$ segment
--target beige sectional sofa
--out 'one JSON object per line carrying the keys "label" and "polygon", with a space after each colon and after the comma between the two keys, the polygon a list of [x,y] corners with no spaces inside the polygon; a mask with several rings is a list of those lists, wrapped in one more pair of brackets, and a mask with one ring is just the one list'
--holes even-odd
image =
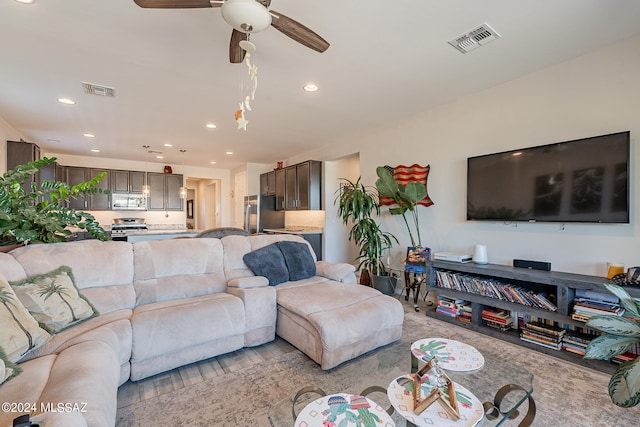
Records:
{"label": "beige sectional sofa", "polygon": [[[0,402],[31,402],[35,404],[34,419],[44,421],[46,427],[113,426],[116,418],[117,387],[130,379],[136,381],[174,368],[246,347],[259,345],[274,340],[276,332],[326,369],[401,338],[403,310],[399,301],[370,288],[355,285],[354,266],[319,261],[315,264],[316,276],[269,286],[267,279],[254,274],[243,261],[244,255],[278,241],[305,242],[300,237],[289,235],[257,235],[212,238],[160,240],[131,243],[89,240],[69,243],[29,245],[6,254],[0,252],[0,276],[11,282],[47,273],[63,265],[71,267],[76,286],[99,312],[98,316],[56,334],[43,345],[27,353],[18,363],[24,372],[0,386]],[[0,427],[8,426],[20,412],[0,411]],[[42,410],[60,403],[73,405],[70,410],[56,411]]]}

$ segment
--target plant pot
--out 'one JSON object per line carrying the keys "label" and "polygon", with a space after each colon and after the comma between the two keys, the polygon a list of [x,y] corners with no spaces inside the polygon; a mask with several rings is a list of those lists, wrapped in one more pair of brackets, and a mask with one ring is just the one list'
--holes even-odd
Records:
{"label": "plant pot", "polygon": [[6,253],[12,251],[12,250],[22,246],[25,244],[22,242],[19,243],[7,245],[0,245],[0,252],[2,253]]}
{"label": "plant pot", "polygon": [[397,278],[393,276],[384,276],[370,275],[371,281],[373,287],[381,292],[386,295],[391,295],[395,294],[395,289],[397,281]]}
{"label": "plant pot", "polygon": [[371,285],[371,281],[370,276],[368,270],[364,269],[360,272],[359,284],[369,286]]}

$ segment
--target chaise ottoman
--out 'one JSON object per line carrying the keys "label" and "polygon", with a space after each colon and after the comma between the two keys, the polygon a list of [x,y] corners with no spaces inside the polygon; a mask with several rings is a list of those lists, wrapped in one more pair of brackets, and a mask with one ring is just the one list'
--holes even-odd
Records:
{"label": "chaise ottoman", "polygon": [[333,281],[323,277],[317,276],[311,278],[277,285],[277,314],[276,333],[299,349],[327,370],[367,352],[395,341],[401,338],[404,313],[401,303],[397,299],[385,295],[370,287]]}

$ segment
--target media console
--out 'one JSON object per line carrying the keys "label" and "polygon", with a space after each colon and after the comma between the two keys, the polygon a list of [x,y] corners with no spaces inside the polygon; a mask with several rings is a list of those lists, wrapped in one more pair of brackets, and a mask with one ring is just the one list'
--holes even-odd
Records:
{"label": "media console", "polygon": [[[510,266],[491,264],[480,265],[471,263],[462,263],[433,260],[426,264],[432,270],[427,272],[428,279],[427,290],[452,299],[469,301],[472,308],[471,322],[467,323],[439,313],[432,309],[427,310],[426,315],[531,349],[604,372],[613,373],[616,368],[616,364],[595,360],[584,359],[580,356],[563,350],[557,350],[522,341],[517,329],[502,331],[483,324],[482,311],[486,309],[503,309],[523,315],[554,322],[562,327],[572,329],[585,327],[585,323],[573,320],[571,316],[576,289],[596,291],[605,294],[610,294],[601,284],[609,282],[607,278],[569,273],[515,268]],[[558,309],[554,311],[539,307],[520,304],[506,300],[439,286],[435,276],[439,272],[462,273],[473,278],[484,279],[496,279],[503,283],[549,296]],[[634,298],[640,298],[640,288],[625,288]]]}

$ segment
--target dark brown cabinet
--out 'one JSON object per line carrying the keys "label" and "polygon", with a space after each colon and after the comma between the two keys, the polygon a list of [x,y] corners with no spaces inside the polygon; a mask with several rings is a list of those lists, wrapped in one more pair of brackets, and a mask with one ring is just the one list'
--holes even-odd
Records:
{"label": "dark brown cabinet", "polygon": [[95,188],[103,191],[101,192],[92,193],[87,196],[89,197],[88,204],[90,210],[110,210],[110,181],[109,177],[110,171],[105,169],[93,169],[89,169],[89,178],[92,179],[98,175],[105,172],[108,173],[106,177],[99,181]]}
{"label": "dark brown cabinet", "polygon": [[276,171],[271,171],[273,172],[268,172],[260,175],[260,195],[276,195]]}
{"label": "dark brown cabinet", "polygon": [[275,171],[275,188],[276,206],[276,210],[285,210],[285,169],[279,169]]}
{"label": "dark brown cabinet", "polygon": [[183,183],[183,175],[175,174],[153,173],[147,173],[147,180],[148,184],[151,188],[148,200],[148,210],[183,210],[183,199],[180,198],[179,190]]}
{"label": "dark brown cabinet", "polygon": [[113,192],[124,193],[130,193],[141,194],[145,183],[145,172],[138,171],[118,170],[110,170],[111,180],[111,188]]}
{"label": "dark brown cabinet", "polygon": [[[43,181],[52,181],[56,182],[59,181],[66,182],[66,171],[65,167],[55,162],[42,166],[39,171],[40,172],[39,181],[41,186]],[[42,198],[50,202],[51,200],[50,196],[46,195]]]}
{"label": "dark brown cabinet", "polygon": [[180,196],[180,188],[183,184],[183,176],[175,174],[169,174],[165,176],[165,210],[183,210],[183,200]]}
{"label": "dark brown cabinet", "polygon": [[[74,187],[73,186],[86,181],[89,179],[89,168],[68,166],[65,168],[66,172],[66,181],[69,187]],[[74,209],[79,209],[81,210],[88,209],[88,198],[84,195],[80,194],[70,199],[68,207]]]}
{"label": "dark brown cabinet", "polygon": [[[40,149],[38,145],[31,143],[20,141],[7,141],[7,156],[6,160],[7,166],[7,170],[11,170],[20,165],[33,161],[40,160]],[[31,193],[31,183],[40,183],[40,171],[35,174],[24,181],[23,187],[26,193]]]}
{"label": "dark brown cabinet", "polygon": [[106,171],[108,175],[100,181],[94,188],[104,191],[102,192],[90,193],[85,195],[80,194],[71,199],[69,203],[69,208],[85,210],[110,210],[110,183],[109,170],[105,169],[99,169],[68,166],[65,167],[66,173],[66,182],[71,187],[89,180]]}
{"label": "dark brown cabinet", "polygon": [[[321,209],[321,162],[317,161],[308,161],[293,165],[284,169],[284,210],[316,210]],[[278,184],[276,181],[276,186],[278,189]]]}

